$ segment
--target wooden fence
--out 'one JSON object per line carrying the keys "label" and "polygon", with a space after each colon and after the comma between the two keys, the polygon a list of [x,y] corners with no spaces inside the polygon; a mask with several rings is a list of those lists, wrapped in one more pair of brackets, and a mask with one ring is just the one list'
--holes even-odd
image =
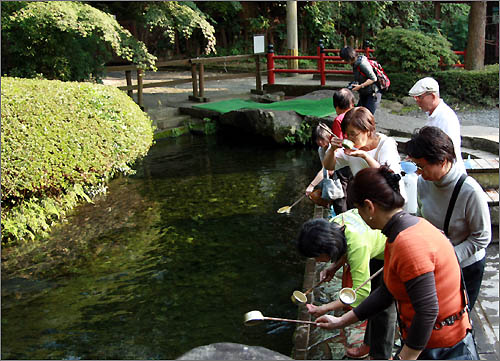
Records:
{"label": "wooden fence", "polygon": [[[261,68],[260,63],[261,55],[257,54],[251,54],[249,55],[241,55],[221,57],[205,58],[199,58],[176,60],[158,62],[154,65],[158,68],[177,66],[175,67],[189,67],[191,71],[191,79],[178,79],[166,81],[159,81],[144,83],[143,79],[144,75],[144,71],[135,65],[131,65],[109,66],[105,67],[106,72],[117,71],[125,71],[127,86],[118,86],[118,89],[126,91],[129,96],[133,97],[133,92],[137,90],[137,103],[143,110],[143,89],[148,88],[166,86],[171,86],[191,82],[192,84],[193,94],[189,96],[190,100],[201,102],[207,102],[208,100],[205,96],[205,81],[231,79],[256,76],[256,89],[251,90],[253,93],[262,94]],[[204,64],[238,61],[251,58],[255,58],[255,72],[248,73],[222,74],[214,76],[205,77]],[[137,85],[132,84],[132,71],[137,71]]]}

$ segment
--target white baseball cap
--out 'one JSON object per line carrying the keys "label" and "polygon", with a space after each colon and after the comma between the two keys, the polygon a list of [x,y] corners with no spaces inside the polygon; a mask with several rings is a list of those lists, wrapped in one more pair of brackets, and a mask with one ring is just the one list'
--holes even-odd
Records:
{"label": "white baseball cap", "polygon": [[419,96],[427,92],[434,92],[439,93],[439,86],[438,82],[434,79],[430,77],[425,77],[416,82],[413,87],[409,90],[409,95],[412,96]]}

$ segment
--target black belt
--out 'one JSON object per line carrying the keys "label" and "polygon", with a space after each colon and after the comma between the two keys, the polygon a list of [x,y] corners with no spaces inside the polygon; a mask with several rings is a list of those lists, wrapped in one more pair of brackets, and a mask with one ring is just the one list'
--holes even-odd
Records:
{"label": "black belt", "polygon": [[468,309],[467,304],[464,308],[455,314],[452,315],[439,322],[437,322],[434,326],[434,330],[438,330],[445,326],[448,326],[453,325],[456,320],[460,320],[467,311]]}

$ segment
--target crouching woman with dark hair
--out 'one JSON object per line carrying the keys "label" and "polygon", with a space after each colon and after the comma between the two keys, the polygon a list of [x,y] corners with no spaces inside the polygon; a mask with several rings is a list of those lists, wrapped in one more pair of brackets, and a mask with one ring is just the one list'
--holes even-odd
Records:
{"label": "crouching woman with dark hair", "polygon": [[358,306],[340,317],[325,315],[316,320],[322,328],[332,329],[341,328],[369,317],[384,309],[395,300],[398,311],[403,347],[394,359],[449,359],[456,358],[473,360],[478,358],[470,329],[472,329],[468,315],[467,304],[461,281],[460,267],[451,244],[442,233],[425,219],[410,215],[402,210],[404,200],[399,192],[399,185],[400,176],[395,174],[385,165],[378,168],[367,168],[360,171],[354,177],[350,195],[362,218],[372,229],[380,229],[387,238],[384,253],[384,271],[383,283]]}
{"label": "crouching woman with dark hair", "polygon": [[[349,265],[353,283],[352,288],[356,288],[383,266],[384,252],[386,237],[378,230],[371,230],[359,215],[357,209],[352,209],[335,217],[329,222],[321,218],[312,219],[304,223],[298,238],[298,250],[303,256],[315,258],[317,262],[334,262],[326,271],[324,278],[328,281],[332,279],[336,271],[345,263]],[[360,347],[346,348],[347,357],[365,358],[368,354],[375,359],[386,359],[391,358],[394,339],[396,320],[396,311],[393,305],[389,305],[385,310],[369,318],[364,338],[364,344]],[[351,306],[357,306],[362,301],[382,283],[384,277],[380,274],[357,290],[356,300]],[[319,306],[307,304],[307,309],[313,316],[318,317],[332,311],[344,309],[345,305],[338,300]]]}

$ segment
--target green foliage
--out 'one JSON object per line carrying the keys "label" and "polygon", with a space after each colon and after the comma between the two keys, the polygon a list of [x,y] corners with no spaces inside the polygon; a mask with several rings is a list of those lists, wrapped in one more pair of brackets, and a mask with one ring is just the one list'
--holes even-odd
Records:
{"label": "green foliage", "polygon": [[442,7],[441,24],[440,28],[442,33],[452,44],[452,50],[465,50],[467,46],[468,30],[468,21],[470,8],[470,4],[459,4],[443,3]]}
{"label": "green foliage", "polygon": [[304,8],[303,22],[301,22],[301,27],[304,27],[303,31],[307,31],[310,35],[315,48],[320,38],[323,39],[325,48],[338,47],[340,44],[340,36],[337,32],[335,25],[336,22],[340,20],[338,7],[338,3],[332,2],[321,2],[316,2],[308,3]]}
{"label": "green foliage", "polygon": [[159,2],[150,2],[146,3],[141,20],[147,27],[151,31],[159,29],[163,30],[163,35],[168,38],[171,44],[175,44],[175,36],[176,32],[183,38],[188,39],[192,36],[195,29],[200,29],[207,43],[205,49],[205,53],[209,54],[216,51],[215,47],[216,43],[214,27],[208,22],[205,15],[197,9],[196,5],[192,2],[163,1]]}
{"label": "green foliage", "polygon": [[484,70],[475,70],[471,71],[459,70],[450,70],[431,74],[437,80],[440,85],[440,91],[443,97],[448,98],[449,102],[459,101],[475,105],[482,105],[493,106],[498,104],[499,84],[499,64],[487,66]]}
{"label": "green foliage", "polygon": [[403,73],[397,72],[395,73],[390,73],[389,76],[391,81],[391,85],[387,91],[384,95],[384,98],[389,99],[396,99],[401,97],[408,96],[408,92],[415,82],[424,77],[428,75],[414,72],[405,72]]}
{"label": "green foliage", "polygon": [[382,64],[389,77],[391,72],[418,72],[422,73],[426,72],[437,71],[440,67],[440,58],[446,66],[450,66],[456,62],[457,57],[451,49],[451,44],[445,38],[438,34],[427,35],[417,31],[406,30],[398,27],[396,28],[386,28],[378,33],[375,43],[377,61]]}
{"label": "green foliage", "polygon": [[212,19],[217,22],[232,22],[234,25],[234,20],[242,9],[242,4],[238,1],[205,1],[197,4],[200,9],[208,16],[209,13]]}
{"label": "green foliage", "polygon": [[[92,79],[100,80],[104,64],[112,59],[112,52],[144,68],[154,68],[155,57],[149,54],[144,44],[138,41],[126,30],[121,27],[112,16],[83,3],[70,1],[66,2],[31,2],[17,10],[2,1],[2,65],[6,75],[33,78],[41,76],[50,79],[82,81]],[[3,14],[4,10],[14,12],[9,16]]]}
{"label": "green foliage", "polygon": [[128,173],[132,171],[129,165],[147,152],[152,143],[153,132],[150,119],[124,92],[112,87],[88,83],[76,83],[42,80],[9,78],[3,77],[2,81],[1,98],[2,137],[1,144],[2,180],[2,242],[23,240],[46,232],[52,223],[74,205],[79,198],[89,200],[84,191],[99,185],[120,172]]}
{"label": "green foliage", "polygon": [[215,120],[208,118],[203,118],[204,122],[204,130],[205,134],[209,135],[216,134],[217,132],[217,124]]}
{"label": "green foliage", "polygon": [[303,121],[298,129],[293,133],[286,136],[285,135],[285,140],[289,143],[293,145],[298,144],[306,145],[310,140],[312,135],[312,129],[311,125],[307,122]]}
{"label": "green foliage", "polygon": [[271,21],[267,18],[261,15],[257,16],[259,17],[253,18],[249,18],[247,19],[250,25],[250,30],[254,32],[258,32],[268,30],[271,26]]}
{"label": "green foliage", "polygon": [[398,98],[404,96],[408,96],[408,92],[414,83],[425,76],[430,76],[436,79],[440,86],[440,94],[448,103],[459,102],[475,105],[493,106],[498,103],[499,83],[499,64],[487,66],[484,70],[467,71],[458,69],[439,71],[426,74],[412,73],[391,73],[391,86],[388,91],[384,96],[386,98]]}

